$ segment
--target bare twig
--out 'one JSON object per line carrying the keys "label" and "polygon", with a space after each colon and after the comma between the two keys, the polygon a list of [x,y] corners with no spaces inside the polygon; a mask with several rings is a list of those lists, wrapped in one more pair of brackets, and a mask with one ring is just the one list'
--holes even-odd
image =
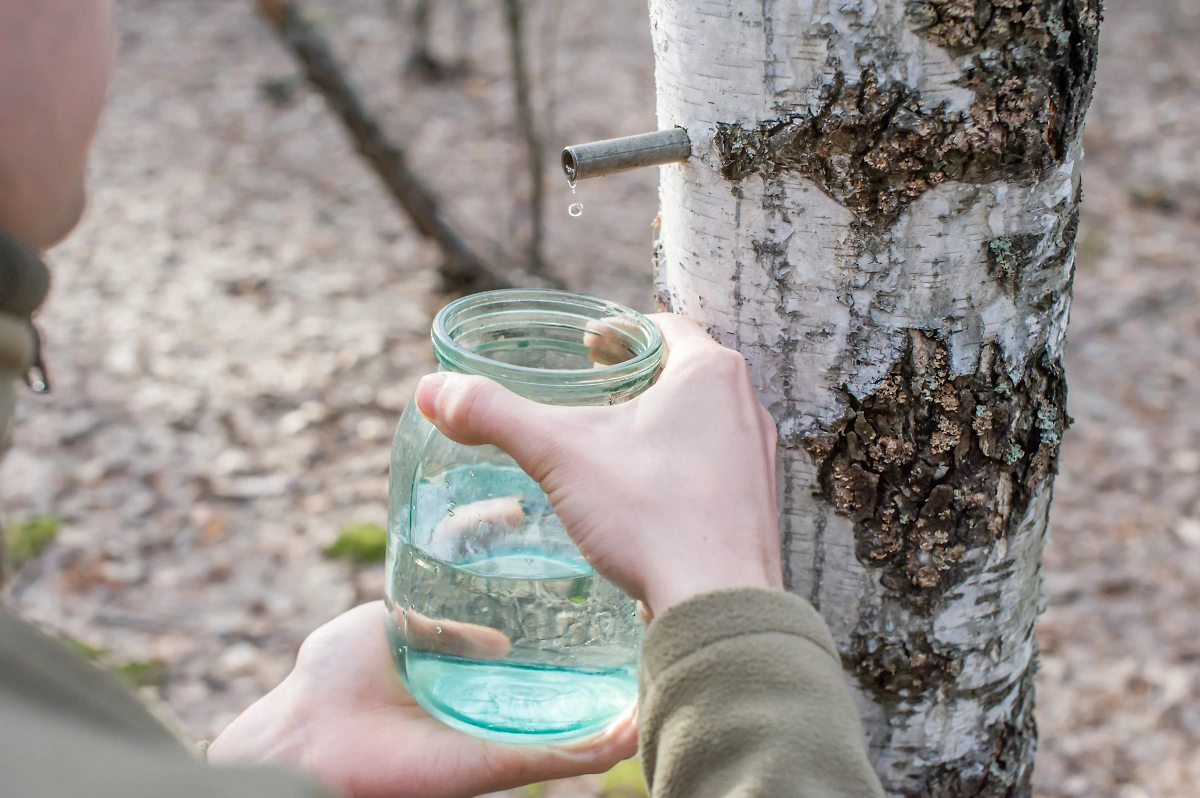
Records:
{"label": "bare twig", "polygon": [[531,189],[529,208],[531,220],[531,237],[529,247],[529,271],[546,278],[546,266],[542,256],[544,188],[542,147],[534,116],[527,65],[523,18],[523,0],[505,0],[506,15],[509,28],[510,54],[516,95],[517,121],[525,141]]}
{"label": "bare twig", "polygon": [[408,61],[408,68],[412,71],[431,76],[440,72],[439,65],[434,59],[429,45],[430,33],[430,0],[416,0],[411,15],[411,23],[414,34],[414,45]]}
{"label": "bare twig", "polygon": [[434,82],[461,77],[469,71],[467,59],[465,53],[457,60],[448,62],[440,60],[434,55],[430,45],[431,35],[431,26],[432,0],[415,0],[410,17],[410,23],[414,34],[413,45],[407,63],[408,73],[428,82]]}
{"label": "bare twig", "polygon": [[476,6],[469,0],[461,0],[458,4],[458,14],[456,20],[455,29],[459,56],[457,60],[462,66],[465,72],[470,70],[470,55],[473,51],[472,43],[475,26]]}
{"label": "bare twig", "polygon": [[440,269],[444,290],[449,293],[470,293],[508,285],[507,281],[476,256],[442,216],[435,198],[406,164],[404,152],[388,140],[379,125],[369,114],[320,33],[305,20],[296,3],[286,0],[258,0],[258,9],[272,25],[304,69],[307,80],[325,99],[342,121],[361,154],[373,168],[422,235],[437,242],[442,249],[444,261]]}

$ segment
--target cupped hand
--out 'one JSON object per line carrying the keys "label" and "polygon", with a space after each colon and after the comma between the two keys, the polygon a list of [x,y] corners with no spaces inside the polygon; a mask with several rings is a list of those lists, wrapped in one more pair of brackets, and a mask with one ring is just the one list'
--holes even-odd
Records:
{"label": "cupped hand", "polygon": [[[571,744],[547,746],[501,744],[477,739],[451,729],[432,717],[413,700],[393,668],[385,632],[385,607],[380,601],[353,609],[315,631],[301,647],[294,670],[279,686],[236,719],[210,746],[208,754],[211,764],[277,763],[298,768],[343,794],[361,798],[464,798],[530,783],[604,771],[636,752],[636,728],[632,714],[600,734]],[[462,630],[465,639],[471,640],[471,630]]]}
{"label": "cupped hand", "polygon": [[[668,358],[656,384],[632,401],[609,407],[556,407],[521,398],[486,378],[442,372],[424,377],[415,394],[418,407],[448,438],[467,445],[494,444],[510,454],[543,488],[568,532],[595,569],[657,613],[689,597],[725,587],[782,587],[775,491],[775,423],[756,398],[743,356],[716,343],[695,323],[681,316],[661,314],[651,317],[663,334]],[[602,335],[594,334],[589,344],[602,364],[606,349]]]}

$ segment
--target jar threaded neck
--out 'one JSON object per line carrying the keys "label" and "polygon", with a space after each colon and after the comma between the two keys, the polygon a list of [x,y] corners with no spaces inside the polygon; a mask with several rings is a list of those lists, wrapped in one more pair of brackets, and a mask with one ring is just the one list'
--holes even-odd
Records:
{"label": "jar threaded neck", "polygon": [[646,317],[624,306],[593,297],[562,291],[535,289],[512,289],[479,293],[451,302],[436,315],[432,331],[434,353],[444,370],[489,377],[524,397],[550,404],[610,404],[634,397],[651,384],[662,362],[663,342],[657,327]]}

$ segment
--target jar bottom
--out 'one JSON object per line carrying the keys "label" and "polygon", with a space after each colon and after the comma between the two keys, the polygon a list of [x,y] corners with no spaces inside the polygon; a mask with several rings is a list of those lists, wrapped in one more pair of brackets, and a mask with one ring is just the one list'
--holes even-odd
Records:
{"label": "jar bottom", "polygon": [[633,667],[602,671],[562,667],[547,667],[497,663],[419,652],[409,652],[405,658],[403,674],[410,693],[424,709],[447,725],[477,737],[501,742],[542,744],[582,738],[604,730],[634,703],[637,693],[637,677]]}
{"label": "jar bottom", "polygon": [[631,598],[595,573],[578,552],[540,487],[499,452],[470,451],[473,461],[448,457],[455,467],[426,476],[419,470],[413,481],[407,537],[390,540],[389,631],[394,662],[414,699],[433,716],[454,728],[482,738],[510,742],[547,743],[581,738],[605,729],[636,701],[638,652],[644,629]]}

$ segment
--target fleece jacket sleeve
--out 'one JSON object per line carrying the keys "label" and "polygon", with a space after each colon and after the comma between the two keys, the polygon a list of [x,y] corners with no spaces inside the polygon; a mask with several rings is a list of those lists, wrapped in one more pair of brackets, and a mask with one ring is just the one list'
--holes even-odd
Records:
{"label": "fleece jacket sleeve", "polygon": [[643,768],[653,798],[880,798],[884,794],[866,755],[863,731],[847,690],[832,636],[817,612],[805,600],[781,591],[742,589],[710,593],[676,605],[651,622],[641,656],[639,721]]}

